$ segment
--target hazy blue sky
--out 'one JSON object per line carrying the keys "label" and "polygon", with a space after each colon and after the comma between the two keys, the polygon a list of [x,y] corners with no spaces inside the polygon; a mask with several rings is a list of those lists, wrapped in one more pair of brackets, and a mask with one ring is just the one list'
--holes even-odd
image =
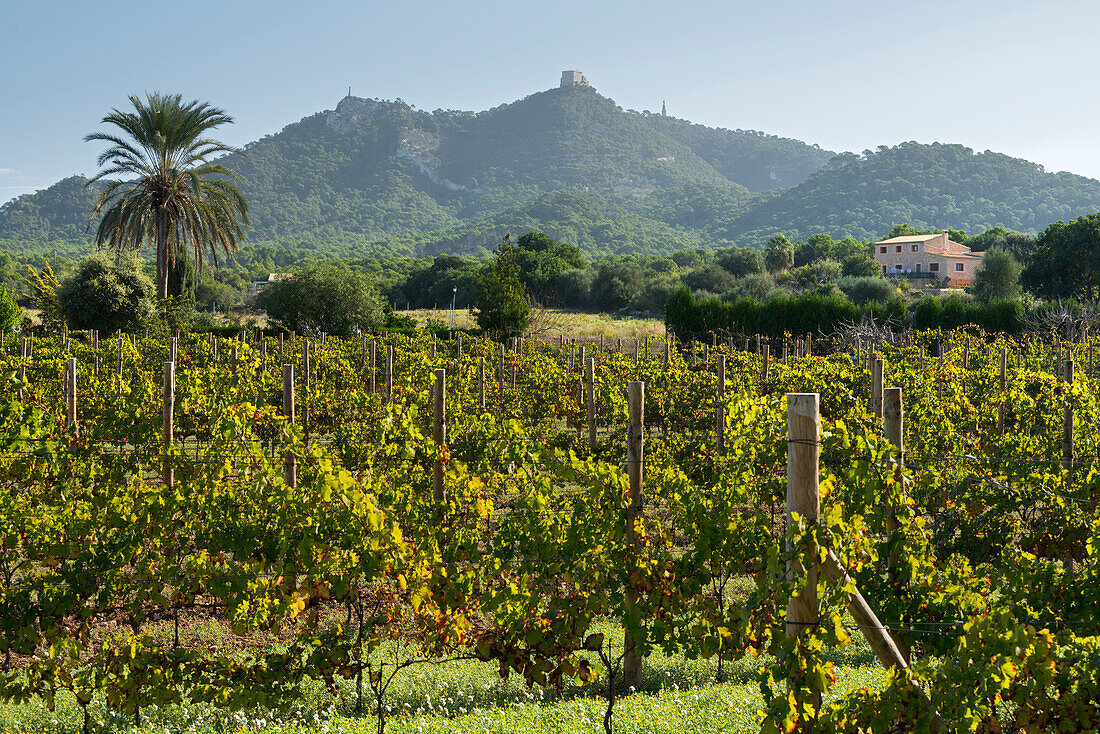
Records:
{"label": "hazy blue sky", "polygon": [[208,2],[0,0],[0,202],[47,185],[69,174],[94,172],[97,147],[81,140],[111,107],[125,105],[127,95],[155,89],[210,101],[226,109],[238,122],[221,134],[230,143],[243,144],[315,112],[333,108],[351,85],[356,96],[402,99],[422,109],[486,109],[556,85],[562,69],[580,68],[598,90],[625,108],[658,110],[664,98],[672,115],[719,127],[756,129],[818,143],[827,149],[857,151],[908,140],[955,142],[1025,157],[1049,168],[1100,177],[1100,4],[1097,0],[803,1],[614,2],[559,0],[538,3],[395,0],[386,3],[267,0],[260,2]]}

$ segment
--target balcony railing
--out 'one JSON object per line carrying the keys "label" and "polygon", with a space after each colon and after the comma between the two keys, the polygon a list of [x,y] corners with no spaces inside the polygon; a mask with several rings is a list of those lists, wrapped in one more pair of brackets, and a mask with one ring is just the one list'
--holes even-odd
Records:
{"label": "balcony railing", "polygon": [[920,280],[932,280],[940,277],[940,273],[927,271],[919,272],[888,272],[883,276],[891,279]]}

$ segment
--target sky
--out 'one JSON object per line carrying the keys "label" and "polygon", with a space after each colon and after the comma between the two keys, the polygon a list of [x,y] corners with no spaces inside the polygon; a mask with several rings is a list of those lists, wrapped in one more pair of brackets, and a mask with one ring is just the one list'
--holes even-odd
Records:
{"label": "sky", "polygon": [[167,2],[0,0],[0,203],[76,173],[93,175],[100,146],[82,140],[113,107],[127,107],[127,96],[155,90],[210,102],[226,110],[237,122],[218,131],[220,139],[239,146],[319,111],[333,108],[350,87],[356,96],[403,100],[421,109],[487,109],[557,85],[563,69],[580,69],[598,91],[627,109],[659,111],[664,99],[671,115],[712,126],[758,130],[818,144],[829,150],[857,152],[906,141],[958,143],[1030,159],[1047,167],[1100,178],[1100,1],[1096,0],[848,0],[681,0],[616,2],[559,0],[553,2],[410,0],[336,2],[295,0]]}

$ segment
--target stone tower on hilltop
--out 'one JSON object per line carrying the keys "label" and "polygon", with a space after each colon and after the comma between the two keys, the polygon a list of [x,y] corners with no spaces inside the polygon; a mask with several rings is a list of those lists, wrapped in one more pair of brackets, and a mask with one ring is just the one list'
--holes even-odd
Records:
{"label": "stone tower on hilltop", "polygon": [[563,88],[575,86],[590,86],[584,75],[579,71],[573,70],[567,70],[562,72],[560,86]]}

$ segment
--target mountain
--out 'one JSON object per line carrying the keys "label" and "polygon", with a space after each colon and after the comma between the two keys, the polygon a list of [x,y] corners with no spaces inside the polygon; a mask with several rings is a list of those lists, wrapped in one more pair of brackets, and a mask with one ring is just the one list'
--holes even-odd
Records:
{"label": "mountain", "polygon": [[907,222],[918,228],[947,228],[978,232],[997,226],[1025,232],[1037,232],[1056,220],[1071,220],[1083,214],[1100,210],[1100,181],[1068,173],[1048,173],[1038,164],[990,151],[979,153],[960,145],[905,143],[859,154],[839,154],[802,183],[759,199],[743,214],[721,223],[713,222],[708,233],[713,237],[742,241],[760,241],[780,231],[800,238],[822,230],[838,236],[874,239],[888,232],[895,224]]}
{"label": "mountain", "polygon": [[[1048,173],[1035,164],[991,152],[976,154],[963,146],[908,143],[858,155],[833,153],[799,141],[751,131],[716,129],[665,116],[624,110],[589,87],[553,88],[483,112],[421,111],[403,102],[344,97],[333,110],[313,114],[251,144],[226,162],[240,173],[253,216],[247,243],[346,256],[456,254],[479,253],[495,246],[503,233],[539,229],[582,246],[588,253],[665,252],[685,247],[759,245],[776,231],[799,239],[819,231],[876,239],[896,224],[976,230],[996,225],[1033,232],[1053,221],[1100,209],[1100,182],[1075,175]],[[77,176],[0,206],[0,249],[18,255],[84,253],[91,244],[85,228],[96,194]]]}

